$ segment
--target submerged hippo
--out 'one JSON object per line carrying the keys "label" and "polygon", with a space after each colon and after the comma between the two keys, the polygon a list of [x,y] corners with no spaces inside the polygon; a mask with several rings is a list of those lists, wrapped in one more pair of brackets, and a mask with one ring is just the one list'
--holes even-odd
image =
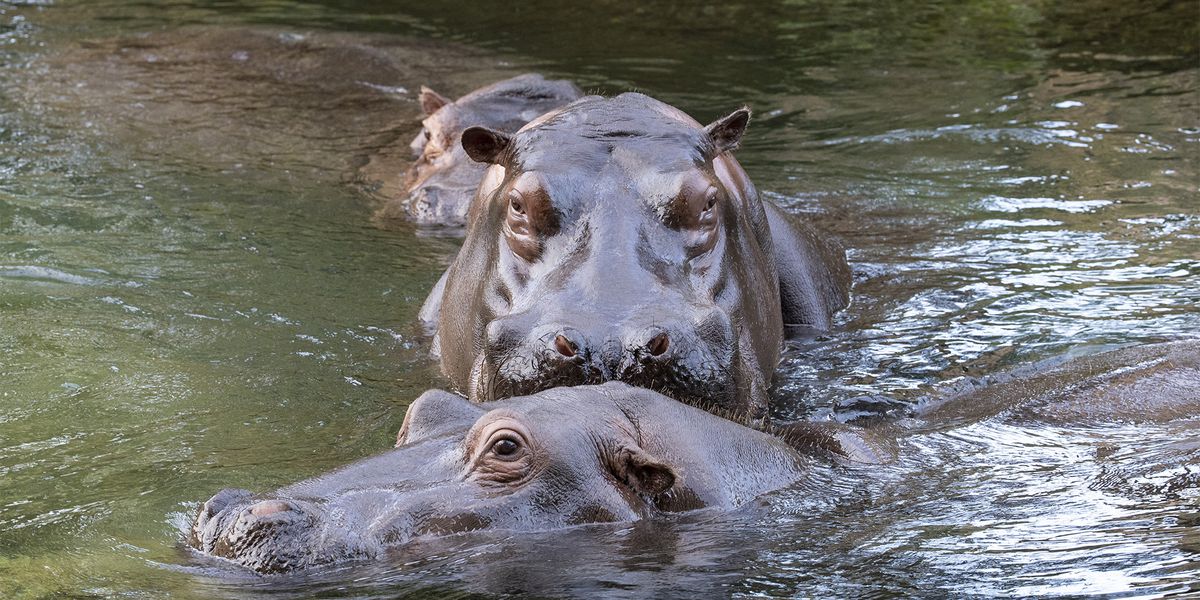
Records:
{"label": "submerged hippo", "polygon": [[632,521],[652,515],[712,507],[731,508],[804,478],[810,460],[775,437],[739,425],[649,391],[613,382],[604,385],[558,389],[482,405],[442,391],[425,392],[409,408],[395,449],[322,476],[281,489],[270,497],[256,497],[244,490],[223,490],[201,507],[188,542],[205,553],[228,559],[262,573],[279,572],[347,559],[370,557],[417,537],[487,529],[537,531],[590,523]]}
{"label": "submerged hippo", "polygon": [[453,101],[424,86],[418,99],[425,116],[422,130],[410,144],[415,160],[405,174],[405,185],[409,195],[404,205],[408,217],[421,224],[459,226],[465,223],[468,206],[483,176],[485,166],[469,159],[459,142],[462,132],[467,126],[480,125],[511,134],[533,119],[551,110],[561,107],[583,95],[574,84],[564,80],[548,80],[537,74],[524,74],[483,87]]}
{"label": "submerged hippo", "polygon": [[[895,470],[912,469],[914,479],[927,480],[921,461],[889,461],[908,438],[933,437],[950,428],[965,430],[976,423],[1102,425],[1087,432],[1088,443],[1102,444],[1108,423],[1146,423],[1145,432],[1171,442],[1167,452],[1142,467],[1156,473],[1180,465],[1200,465],[1200,446],[1195,435],[1200,415],[1200,342],[1184,342],[1129,348],[1049,366],[1044,364],[944,390],[910,419],[866,430],[825,423],[801,423],[770,436],[646,390],[619,383],[548,390],[534,395],[479,405],[447,392],[427,391],[409,407],[395,449],[261,497],[244,490],[223,490],[201,506],[188,537],[194,548],[264,573],[280,572],[348,559],[373,557],[412,540],[480,530],[547,531],[587,523],[624,522],[707,507],[733,509],[769,492],[788,487],[802,494],[833,494],[828,477],[853,477],[853,473],[814,468],[830,456],[878,464],[870,469],[891,469],[885,480],[897,481]],[[1164,483],[1165,489],[1195,488],[1200,482],[1188,466]],[[1102,467],[1091,490],[1113,484]],[[1103,464],[1104,469],[1125,469],[1127,464]],[[916,452],[928,451],[928,444],[916,443]]]}
{"label": "submerged hippo", "polygon": [[531,393],[551,387],[621,380],[729,414],[763,415],[773,372],[779,358],[785,324],[827,328],[833,313],[847,305],[850,277],[843,249],[761,198],[730,152],[738,146],[751,114],[743,108],[704,127],[679,110],[642,94],[628,93],[612,98],[586,97],[531,122],[514,135],[480,126],[463,132],[463,149],[474,160],[491,164],[471,206],[464,246],[422,308],[421,317],[437,330],[433,345],[445,374],[475,401]]}

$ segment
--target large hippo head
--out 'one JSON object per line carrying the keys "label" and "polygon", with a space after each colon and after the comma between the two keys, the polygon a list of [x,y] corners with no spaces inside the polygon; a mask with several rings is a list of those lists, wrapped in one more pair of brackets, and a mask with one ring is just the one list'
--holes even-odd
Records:
{"label": "large hippo head", "polygon": [[414,538],[488,529],[542,531],[589,523],[633,521],[651,514],[709,507],[734,507],[764,493],[797,482],[805,472],[806,459],[775,437],[732,423],[647,390],[611,383],[601,386],[557,389],[482,406],[447,392],[428,391],[409,407],[396,449],[259,498],[244,490],[226,489],[201,506],[188,540],[194,548],[262,572],[279,572],[347,559],[371,557]]}
{"label": "large hippo head", "polygon": [[418,100],[425,115],[421,131],[410,143],[415,159],[405,174],[405,185],[410,195],[405,209],[411,218],[423,224],[464,225],[468,206],[483,176],[485,166],[471,160],[460,145],[461,132],[471,125],[484,125],[510,134],[538,116],[578,98],[582,95],[576,85],[564,80],[547,80],[537,74],[525,74],[495,83],[471,92],[455,101],[449,99],[423,86]]}
{"label": "large hippo head", "polygon": [[704,127],[679,110],[641,94],[629,93],[612,98],[586,97],[532,122],[513,135],[480,126],[463,132],[463,148],[473,159],[491,165],[472,203],[464,245],[422,312],[438,326],[435,345],[448,378],[477,401],[531,393],[547,388],[618,380],[653,389],[693,404],[759,416],[766,407],[770,378],[779,357],[782,335],[779,286],[766,214],[751,184],[729,152],[737,146],[750,117],[744,108]]}

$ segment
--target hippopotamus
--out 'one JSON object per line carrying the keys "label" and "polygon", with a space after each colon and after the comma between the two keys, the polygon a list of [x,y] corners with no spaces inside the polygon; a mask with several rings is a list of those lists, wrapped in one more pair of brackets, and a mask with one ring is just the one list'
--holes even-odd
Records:
{"label": "hippopotamus", "polygon": [[395,449],[259,498],[244,490],[225,489],[203,504],[191,530],[189,544],[208,555],[222,557],[262,573],[275,573],[353,558],[368,558],[415,538],[486,529],[527,531],[555,529],[590,523],[623,522],[708,507],[734,508],[764,493],[802,481],[812,460],[779,439],[646,390],[613,381],[602,385],[555,389],[481,405],[440,390],[427,391],[409,406]]}
{"label": "hippopotamus", "polygon": [[744,107],[704,127],[680,110],[642,94],[628,93],[611,98],[588,96],[538,118],[511,134],[485,127],[469,127],[461,136],[465,154],[489,166],[472,202],[463,246],[422,307],[421,318],[434,330],[433,349],[453,386],[478,401],[532,393],[546,388],[621,380],[730,415],[764,415],[786,325],[828,329],[832,314],[848,304],[850,273],[842,247],[761,197],[731,153],[739,144],[751,115]]}
{"label": "hippopotamus", "polygon": [[548,80],[539,74],[525,74],[485,86],[453,101],[422,85],[418,102],[424,114],[422,129],[410,144],[414,158],[404,177],[408,197],[404,207],[408,217],[420,224],[431,225],[462,226],[465,222],[468,206],[483,176],[485,166],[468,158],[460,143],[461,131],[472,125],[485,126],[501,132],[512,133],[533,119],[553,109],[561,107],[583,95],[573,83],[563,80]]}
{"label": "hippopotamus", "polygon": [[[801,423],[759,431],[655,393],[618,382],[550,390],[481,404],[444,391],[427,391],[409,406],[394,449],[261,497],[244,490],[224,489],[201,506],[187,536],[191,547],[263,573],[276,573],[345,560],[380,557],[390,548],[455,533],[488,531],[546,532],[588,523],[620,523],[660,518],[701,509],[732,510],[787,487],[789,494],[829,495],[836,478],[851,478],[857,472],[898,482],[897,470],[908,469],[913,479],[927,480],[921,461],[896,460],[905,447],[927,452],[928,444],[904,445],[954,428],[958,438],[974,424],[1055,425],[1060,435],[1064,425],[1101,425],[1085,434],[1089,442],[1102,442],[1106,425],[1118,422],[1147,424],[1147,432],[1172,441],[1167,454],[1149,461],[1152,468],[1200,462],[1200,447],[1194,435],[1200,408],[1200,345],[1195,341],[1134,347],[1053,364],[1045,363],[970,382],[961,381],[940,388],[907,418],[865,428],[831,422]],[[861,465],[855,469],[819,468],[835,462]]]}

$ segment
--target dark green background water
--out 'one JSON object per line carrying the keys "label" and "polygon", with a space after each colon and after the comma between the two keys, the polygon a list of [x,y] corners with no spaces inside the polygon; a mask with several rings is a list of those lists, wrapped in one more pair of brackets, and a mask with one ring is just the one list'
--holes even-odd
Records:
{"label": "dark green background water", "polygon": [[829,499],[782,497],[751,513],[542,536],[457,539],[399,554],[395,560],[283,581],[240,579],[179,549],[180,530],[198,503],[225,485],[267,490],[389,447],[408,401],[439,381],[413,317],[454,250],[455,239],[371,219],[378,202],[372,159],[406,143],[417,128],[414,90],[424,82],[451,96],[525,70],[572,79],[591,92],[645,91],[706,121],[748,103],[757,113],[738,158],[765,195],[846,241],[856,274],[855,301],[829,336],[792,344],[776,379],[780,417],[841,418],[902,409],[930,385],[964,374],[980,375],[1039,358],[1200,333],[1200,5],[1194,2],[925,2],[567,3],[307,2],[0,2],[0,595],[7,597],[166,597],[445,594],[846,596],[1182,592],[1200,578],[1197,494],[1150,502],[1094,492],[1079,464],[1102,438],[1153,446],[1141,429],[1012,431],[986,427],[908,448],[919,477],[833,469]]}

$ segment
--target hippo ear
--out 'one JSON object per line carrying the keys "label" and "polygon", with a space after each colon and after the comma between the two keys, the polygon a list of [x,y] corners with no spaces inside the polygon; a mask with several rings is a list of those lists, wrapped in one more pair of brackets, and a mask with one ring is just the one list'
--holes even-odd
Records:
{"label": "hippo ear", "polygon": [[467,154],[475,161],[493,164],[498,164],[511,142],[511,137],[502,132],[479,126],[467,128],[462,134],[461,143]]}
{"label": "hippo ear", "polygon": [[485,410],[459,395],[436,389],[432,389],[425,392],[410,404],[405,414],[404,420],[397,437],[396,446],[434,437],[444,431],[452,431],[470,426]]}
{"label": "hippo ear", "polygon": [[713,142],[715,150],[714,156],[736,149],[748,125],[751,113],[749,107],[743,107],[720,119],[706,126],[705,130]]}
{"label": "hippo ear", "polygon": [[452,101],[433,90],[425,86],[421,86],[419,97],[419,102],[423,111],[426,116],[430,116],[446,105],[452,103]]}
{"label": "hippo ear", "polygon": [[613,467],[614,475],[620,480],[641,493],[649,495],[656,495],[664,493],[672,487],[676,480],[676,474],[672,468],[644,450],[637,447],[624,447],[618,451]]}

